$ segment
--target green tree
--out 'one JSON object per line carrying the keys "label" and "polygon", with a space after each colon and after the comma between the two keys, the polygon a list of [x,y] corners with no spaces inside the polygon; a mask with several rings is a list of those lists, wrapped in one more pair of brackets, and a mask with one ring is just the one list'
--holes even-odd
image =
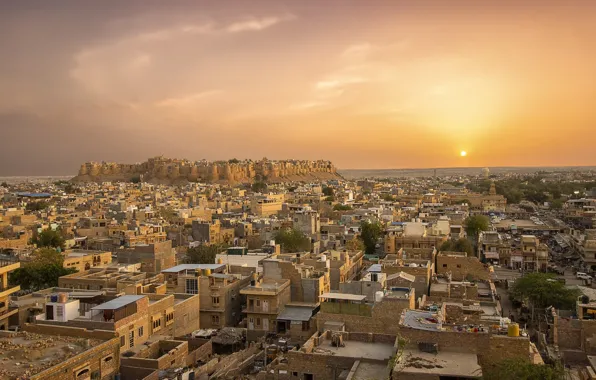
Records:
{"label": "green tree", "polygon": [[261,181],[256,181],[258,182],[253,183],[251,187],[251,190],[254,192],[262,193],[268,190],[266,189],[268,188],[266,183]]}
{"label": "green tree", "polygon": [[474,248],[470,241],[464,238],[461,238],[456,240],[447,240],[440,246],[439,250],[443,252],[466,252],[471,257],[474,253]]}
{"label": "green tree", "polygon": [[389,194],[384,194],[386,195],[383,195],[382,199],[386,201],[391,202],[395,201],[395,197],[393,195]]}
{"label": "green tree", "polygon": [[331,195],[332,196],[328,196],[324,199],[326,200],[324,201],[331,202],[335,201],[335,197]]}
{"label": "green tree", "polygon": [[346,242],[345,247],[347,250],[352,251],[362,251],[365,249],[364,244],[362,240],[358,238],[354,238]]}
{"label": "green tree", "polygon": [[241,161],[235,158],[233,158],[227,161],[231,164],[237,164]]}
{"label": "green tree", "polygon": [[302,232],[298,230],[294,229],[283,229],[276,233],[274,239],[276,244],[280,244],[283,252],[286,253],[293,253],[297,252],[310,251],[311,242],[309,238]]}
{"label": "green tree", "polygon": [[43,201],[36,201],[38,202],[33,202],[27,203],[26,208],[26,210],[31,211],[41,211],[47,209],[49,205],[47,202]]}
{"label": "green tree", "polygon": [[381,223],[377,221],[366,220],[361,222],[361,233],[360,237],[362,240],[365,247],[365,255],[374,255],[376,251],[376,245],[383,232],[383,227]]}
{"label": "green tree", "polygon": [[9,277],[10,283],[14,285],[20,285],[23,290],[36,290],[58,286],[58,281],[59,277],[77,272],[74,268],[63,268],[64,256],[53,248],[41,248],[34,252],[31,261],[24,262],[21,267],[13,271]]}
{"label": "green tree", "polygon": [[553,366],[549,365],[536,365],[523,358],[513,358],[500,361],[494,366],[483,368],[483,380],[507,380],[511,379],[520,380],[564,380],[564,370],[561,365],[557,365]]}
{"label": "green tree", "polygon": [[533,307],[541,309],[551,306],[562,309],[574,309],[576,301],[581,292],[576,288],[568,288],[563,284],[556,280],[556,276],[551,273],[529,273],[515,281],[514,285],[510,291],[510,295],[515,299],[522,301],[529,302]]}
{"label": "green tree", "polygon": [[64,189],[65,193],[70,194],[74,194],[78,192],[78,188],[76,187],[72,184],[69,183],[65,185]]}
{"label": "green tree", "polygon": [[216,259],[216,255],[222,252],[225,248],[224,246],[217,244],[213,244],[209,245],[206,244],[188,249],[186,256],[188,263],[199,264],[214,264]]}
{"label": "green tree", "polygon": [[563,205],[563,201],[560,199],[555,199],[550,202],[550,208],[553,209],[557,210],[562,209]]}
{"label": "green tree", "polygon": [[65,242],[60,230],[45,229],[41,232],[33,239],[33,243],[37,245],[37,247],[42,248],[42,247],[57,248],[64,249]]}
{"label": "green tree", "polygon": [[464,223],[466,227],[466,231],[468,235],[474,237],[478,237],[480,232],[488,230],[490,225],[490,221],[488,217],[483,215],[474,215],[467,218]]}
{"label": "green tree", "polygon": [[333,196],[334,196],[334,189],[330,187],[326,186],[328,187],[324,187],[322,191],[324,195],[328,197]]}
{"label": "green tree", "polygon": [[333,206],[333,210],[336,211],[347,211],[352,210],[352,207],[349,205],[347,205],[337,204]]}
{"label": "green tree", "polygon": [[177,213],[172,207],[168,206],[166,207],[161,207],[159,210],[159,215],[165,220],[169,222],[171,222],[177,217]]}

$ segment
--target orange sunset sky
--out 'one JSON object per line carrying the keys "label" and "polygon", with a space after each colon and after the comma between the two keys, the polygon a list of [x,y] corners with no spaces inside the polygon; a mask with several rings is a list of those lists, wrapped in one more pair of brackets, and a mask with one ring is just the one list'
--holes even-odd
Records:
{"label": "orange sunset sky", "polygon": [[330,159],[341,169],[473,166],[531,166],[596,165],[596,1],[382,0],[335,0],[105,1],[56,0],[52,1],[4,1],[0,3],[0,86],[0,175],[48,175],[75,174],[81,162],[93,160],[136,162],[157,155],[192,159],[267,158]]}

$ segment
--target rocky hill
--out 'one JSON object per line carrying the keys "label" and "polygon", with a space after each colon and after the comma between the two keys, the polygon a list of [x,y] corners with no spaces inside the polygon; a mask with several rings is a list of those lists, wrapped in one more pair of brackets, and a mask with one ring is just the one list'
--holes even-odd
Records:
{"label": "rocky hill", "polygon": [[257,181],[272,183],[291,181],[310,181],[325,180],[341,178],[330,161],[289,160],[273,161],[265,159],[258,161],[247,160],[241,161],[236,160],[212,162],[204,161],[193,161],[156,157],[149,159],[145,162],[135,164],[103,163],[89,162],[81,165],[78,175],[71,180],[75,182],[131,181],[136,180],[154,183],[171,183],[194,182],[217,183],[251,183]]}

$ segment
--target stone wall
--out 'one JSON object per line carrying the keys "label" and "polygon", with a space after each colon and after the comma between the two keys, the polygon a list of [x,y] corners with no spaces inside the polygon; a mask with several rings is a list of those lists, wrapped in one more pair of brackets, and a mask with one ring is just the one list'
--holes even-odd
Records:
{"label": "stone wall", "polygon": [[345,330],[349,332],[360,332],[380,334],[397,335],[400,329],[397,320],[404,309],[411,308],[412,299],[395,300],[385,299],[377,303],[372,308],[370,316],[327,313],[322,310],[317,314],[317,328],[319,332],[323,331],[326,322],[340,322],[345,324]]}
{"label": "stone wall", "polygon": [[172,367],[185,367],[188,353],[188,343],[184,341],[159,341],[154,343],[133,357],[125,357],[121,358],[121,363],[122,367],[135,367],[157,369],[163,370]]}
{"label": "stone wall", "polygon": [[155,157],[139,164],[123,164],[103,162],[102,163],[90,162],[81,165],[77,176],[72,179],[79,182],[124,181],[131,181],[134,177],[144,181],[159,183],[169,183],[183,181],[217,183],[236,183],[240,182],[249,183],[259,179],[274,183],[286,180],[326,180],[340,177],[332,163],[328,161],[289,160],[277,161],[270,161],[266,159],[259,161],[223,162],[209,162],[203,161],[197,162],[159,157]]}
{"label": "stone wall", "polygon": [[180,336],[192,333],[194,331],[200,329],[200,299],[199,295],[175,294],[175,299],[187,298],[185,300],[174,304],[174,336]]}
{"label": "stone wall", "polygon": [[557,317],[557,321],[556,328],[557,334],[556,338],[558,345],[561,349],[578,349],[578,350],[582,348],[582,321],[575,319],[570,319]]}
{"label": "stone wall", "polygon": [[467,279],[474,280],[489,280],[489,273],[488,268],[475,257],[467,257],[459,253],[446,253],[440,252],[437,257],[436,272],[438,274],[444,274],[451,273],[453,281],[462,281]]}
{"label": "stone wall", "polygon": [[93,330],[89,330],[84,328],[76,327],[52,325],[32,324],[25,324],[22,329],[24,331],[37,334],[48,335],[57,335],[81,338],[108,340],[112,339],[118,335],[113,331],[95,329]]}
{"label": "stone wall", "polygon": [[529,360],[530,356],[530,342],[528,338],[520,337],[511,337],[500,335],[492,335],[488,333],[471,333],[451,331],[440,331],[442,332],[421,330],[404,327],[400,331],[400,336],[408,341],[409,346],[413,348],[417,347],[418,342],[431,343],[437,343],[439,351],[446,351],[466,353],[472,353],[478,355],[479,364],[482,366],[492,365],[508,358],[521,358]]}
{"label": "stone wall", "polygon": [[[120,343],[119,338],[114,337],[109,340],[66,360],[65,361],[46,370],[32,376],[30,380],[61,380],[67,378],[77,378],[76,375],[82,371],[88,370],[88,374],[98,374],[100,379],[109,378],[119,372],[120,358]],[[58,333],[62,334],[66,331],[63,329]]]}

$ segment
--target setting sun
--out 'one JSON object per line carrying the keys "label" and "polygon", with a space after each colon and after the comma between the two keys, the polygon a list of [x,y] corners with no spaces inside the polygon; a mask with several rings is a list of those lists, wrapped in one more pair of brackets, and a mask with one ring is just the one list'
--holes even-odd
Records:
{"label": "setting sun", "polygon": [[467,156],[467,152],[465,151],[461,151],[460,154],[461,157],[465,157]]}

